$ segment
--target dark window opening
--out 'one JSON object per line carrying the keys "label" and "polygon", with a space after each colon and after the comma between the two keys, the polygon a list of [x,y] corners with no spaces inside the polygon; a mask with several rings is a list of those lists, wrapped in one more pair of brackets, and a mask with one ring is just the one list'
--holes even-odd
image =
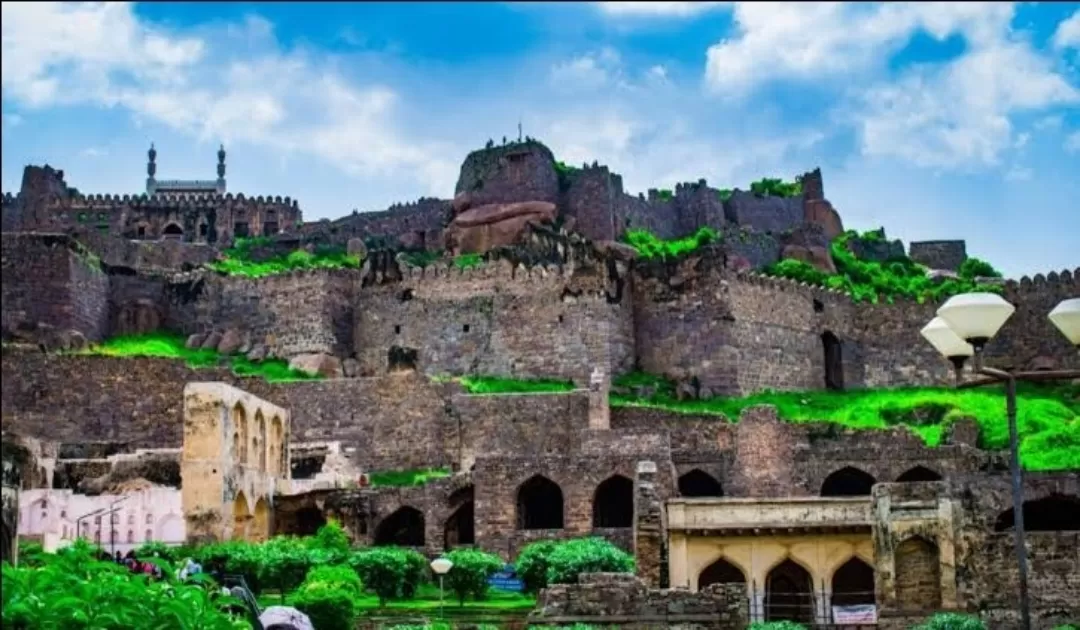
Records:
{"label": "dark window opening", "polygon": [[199,237],[205,238],[208,234],[209,228],[208,224],[203,223],[199,225]]}
{"label": "dark window opening", "polygon": [[845,467],[828,475],[823,484],[821,490],[821,497],[869,496],[876,479],[871,475],[861,470],[851,467]]}
{"label": "dark window opening", "polygon": [[518,529],[529,530],[562,529],[564,525],[563,506],[563,494],[560,487],[549,479],[538,475],[527,480],[519,489],[517,499],[517,521]]}
{"label": "dark window opening", "polygon": [[822,313],[824,310],[824,305],[819,299],[813,299],[813,309],[815,313]]}
{"label": "dark window opening", "polygon": [[786,620],[809,624],[813,619],[813,603],[811,577],[805,569],[791,560],[786,560],[769,572],[766,579],[765,621],[775,621]]}
{"label": "dark window opening", "polygon": [[558,314],[558,321],[559,323],[563,323],[564,321],[564,316],[560,314],[559,316]]}
{"label": "dark window opening", "polygon": [[313,536],[327,521],[322,511],[315,507],[304,507],[292,514],[284,513],[278,524],[280,533],[289,535],[302,536]]}
{"label": "dark window opening", "polygon": [[183,231],[181,227],[174,223],[170,223],[163,229],[163,238],[166,240],[183,240]]}
{"label": "dark window opening", "polygon": [[868,564],[857,557],[853,557],[835,571],[832,580],[832,606],[871,605],[875,603],[874,571]]}
{"label": "dark window opening", "polygon": [[746,579],[743,571],[725,559],[720,558],[701,571],[698,578],[698,590],[700,591],[713,584],[746,584]]}
{"label": "dark window opening", "polygon": [[388,369],[391,371],[401,371],[416,370],[418,363],[418,351],[413,348],[409,348],[394,346],[388,351]]}
{"label": "dark window opening", "polygon": [[470,325],[468,324],[464,324],[463,327],[463,332],[465,333],[469,333],[470,331]]}
{"label": "dark window opening", "polygon": [[[413,289],[407,288],[402,291],[399,295],[399,301],[404,302],[412,300],[414,296]],[[395,333],[399,332],[400,326],[395,326]]]}
{"label": "dark window opening", "polygon": [[325,454],[319,454],[305,455],[293,454],[290,461],[290,475],[292,479],[313,479],[318,473],[322,471],[326,456]]}
{"label": "dark window opening", "polygon": [[824,353],[825,381],[826,389],[837,391],[844,389],[843,367],[842,346],[840,340],[832,333],[827,331],[821,335]]}
{"label": "dark window opening", "polygon": [[235,222],[234,225],[233,234],[235,238],[245,238],[249,236],[249,228],[248,223],[244,222]]}
{"label": "dark window opening", "polygon": [[602,482],[597,488],[594,496],[593,509],[593,528],[628,528],[633,526],[633,498],[634,486],[632,480],[620,475],[616,475]]}
{"label": "dark window opening", "polygon": [[721,484],[714,478],[710,475],[698,469],[694,469],[679,477],[678,482],[679,495],[682,497],[723,497],[723,492]]}
{"label": "dark window opening", "polygon": [[446,522],[444,534],[444,548],[449,549],[459,545],[470,545],[475,544],[475,515],[473,491],[472,485],[454,493],[450,499],[451,507],[458,505]]}
{"label": "dark window opening", "polygon": [[934,471],[920,465],[912,468],[908,470],[899,476],[896,481],[901,483],[908,482],[923,482],[942,481],[942,476]]}
{"label": "dark window opening", "polygon": [[[1052,495],[1042,499],[1023,502],[1024,531],[1080,531],[1080,498],[1074,496],[1058,495]],[[1011,508],[1000,514],[995,523],[995,531],[1001,532],[1013,530],[1014,526],[1014,510]]]}
{"label": "dark window opening", "polygon": [[407,506],[400,508],[396,511],[382,520],[376,528],[374,545],[392,545],[410,547],[423,547],[425,543],[424,520],[423,514],[415,508]]}
{"label": "dark window opening", "polygon": [[401,326],[399,325],[395,325],[394,328],[394,334],[396,335],[401,333]]}
{"label": "dark window opening", "polygon": [[136,232],[139,239],[144,238],[146,234],[146,230],[144,226],[139,225]]}
{"label": "dark window opening", "polygon": [[264,236],[271,236],[277,234],[279,230],[279,227],[277,222],[268,221],[263,224],[263,232]]}

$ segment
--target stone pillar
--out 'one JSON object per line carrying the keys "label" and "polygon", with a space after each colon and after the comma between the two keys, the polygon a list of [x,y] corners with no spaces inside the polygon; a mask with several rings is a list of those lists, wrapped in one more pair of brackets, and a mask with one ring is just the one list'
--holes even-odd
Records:
{"label": "stone pillar", "polygon": [[665,533],[663,523],[663,508],[656,488],[657,474],[657,467],[654,461],[641,461],[637,462],[634,498],[634,552],[638,574],[650,588],[659,588],[661,584],[662,562],[662,552],[665,542]]}
{"label": "stone pillar", "polygon": [[590,430],[610,430],[610,405],[609,401],[610,381],[603,369],[596,367],[590,376],[588,421]]}

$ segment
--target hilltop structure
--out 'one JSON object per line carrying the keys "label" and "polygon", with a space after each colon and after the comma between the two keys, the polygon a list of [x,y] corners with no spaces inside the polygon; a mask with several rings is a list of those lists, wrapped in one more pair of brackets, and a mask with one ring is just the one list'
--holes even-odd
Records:
{"label": "hilltop structure", "polygon": [[[947,385],[953,370],[918,337],[938,305],[922,301],[865,302],[836,291],[767,275],[761,270],[788,258],[836,271],[829,244],[845,232],[838,212],[825,197],[821,171],[807,172],[785,196],[710,188],[704,180],[634,197],[625,193],[620,176],[599,165],[568,168],[535,139],[476,150],[465,158],[453,199],[429,199],[332,221],[303,223],[297,201],[225,194],[223,151],[215,185],[158,182],[151,152],[147,195],[88,197],[67,187],[61,170],[28,166],[20,194],[3,196],[3,420],[5,430],[49,443],[22,478],[24,523],[37,535],[78,529],[62,518],[33,515],[53,493],[115,494],[136,478],[189,497],[216,520],[210,525],[183,509],[187,537],[311,533],[331,515],[362,543],[412,545],[431,552],[473,544],[511,558],[530,541],[590,534],[605,536],[636,553],[643,588],[621,585],[646,598],[661,584],[698,590],[716,583],[740,583],[748,617],[837,622],[836,607],[871,605],[881,628],[898,627],[941,609],[978,612],[1002,629],[1016,624],[1009,487],[1004,453],[987,447],[976,418],[952,422],[932,447],[911,430],[923,417],[899,417],[889,429],[860,431],[826,423],[789,423],[771,407],[749,407],[737,418],[672,412],[661,405],[617,404],[665,382],[672,401],[696,401],[774,391]],[[1041,628],[1077,617],[1080,589],[1080,475],[1073,469],[1028,474],[1025,487],[1034,605]],[[1080,358],[1044,317],[1056,303],[1080,295],[1080,269],[995,283],[1018,310],[986,350],[987,362],[1005,368],[1079,368]],[[320,378],[278,383],[238,375],[225,365],[193,369],[178,359],[104,356],[77,351],[120,335],[182,334],[188,347],[244,367],[277,360]],[[256,236],[246,254],[261,260],[344,250],[363,265],[314,267],[256,277],[228,273],[221,254],[241,236]],[[628,230],[643,229],[667,239],[703,228],[719,238],[678,257],[643,259],[623,241]],[[967,259],[963,241],[912,243],[907,255],[948,279]],[[450,376],[565,382],[560,391],[475,395]],[[883,235],[849,245],[864,260],[895,261],[905,256],[903,245]],[[368,483],[389,471],[428,471],[427,482],[400,488]],[[226,411],[236,406],[263,410],[264,422],[238,421]],[[549,605],[573,608],[574,597],[552,590]],[[625,377],[643,372],[655,380],[637,386]],[[191,474],[193,457],[216,473]]]}

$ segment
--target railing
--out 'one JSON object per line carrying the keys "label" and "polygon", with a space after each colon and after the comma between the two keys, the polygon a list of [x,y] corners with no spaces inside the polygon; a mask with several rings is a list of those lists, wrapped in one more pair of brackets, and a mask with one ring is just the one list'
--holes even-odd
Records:
{"label": "railing", "polygon": [[851,591],[833,592],[825,589],[811,590],[800,590],[787,585],[761,589],[756,585],[751,585],[748,592],[750,620],[755,621],[774,621],[791,620],[814,628],[840,630],[866,630],[877,626],[877,609],[874,591]]}

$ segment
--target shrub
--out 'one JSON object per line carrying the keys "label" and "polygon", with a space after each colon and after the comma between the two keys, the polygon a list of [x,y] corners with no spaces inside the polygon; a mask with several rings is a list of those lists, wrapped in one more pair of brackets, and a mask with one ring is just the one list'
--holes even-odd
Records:
{"label": "shrub", "polygon": [[297,588],[305,579],[314,563],[311,551],[306,543],[300,539],[285,537],[276,537],[259,546],[251,545],[242,554],[245,559],[242,566],[253,566],[258,579],[257,584],[260,589],[273,586],[282,594]]}
{"label": "shrub", "polygon": [[807,630],[805,626],[796,622],[790,621],[775,621],[771,622],[757,622],[748,626],[747,630]]}
{"label": "shrub", "polygon": [[515,564],[515,572],[522,581],[525,592],[534,594],[547,586],[547,571],[550,557],[556,546],[556,542],[544,540],[532,543],[524,547],[517,557]]}
{"label": "shrub", "polygon": [[986,630],[985,624],[978,618],[973,616],[955,613],[940,613],[933,616],[924,623],[913,628],[912,630]]}
{"label": "shrub", "polygon": [[989,263],[974,257],[965,259],[959,268],[958,273],[962,278],[969,279],[973,279],[978,277],[993,278],[999,278],[1003,275]]}
{"label": "shrub", "polygon": [[647,230],[639,229],[628,230],[623,237],[626,243],[635,249],[640,257],[646,259],[658,258],[663,259],[672,259],[695,250],[707,244],[719,240],[719,234],[710,227],[702,227],[692,235],[678,239],[666,240],[660,239]]}
{"label": "shrub", "polygon": [[353,630],[356,622],[356,606],[353,594],[346,588],[322,582],[303,585],[292,597],[292,605],[309,617],[314,628],[321,630]]}
{"label": "shrub", "polygon": [[[391,599],[399,597],[411,597],[419,584],[426,565],[424,557],[415,551],[394,547],[377,547],[355,553],[350,560],[350,564],[359,575],[364,585],[378,596],[381,606]],[[416,568],[417,558],[421,569],[418,577]]]}
{"label": "shrub", "polygon": [[355,597],[360,596],[363,591],[362,581],[354,569],[346,565],[322,565],[310,569],[301,587],[303,588],[315,584],[325,584],[339,588],[351,593]]}
{"label": "shrub", "polygon": [[348,535],[338,522],[331,519],[328,523],[319,528],[311,544],[315,548],[331,552],[339,553],[343,557],[348,553],[350,546],[350,541]]}
{"label": "shrub", "polygon": [[467,549],[459,549],[449,552],[446,557],[454,564],[446,577],[447,585],[451,591],[457,595],[459,604],[463,605],[467,597],[471,595],[476,600],[482,600],[486,598],[488,587],[488,578],[499,570],[502,566],[502,562],[499,557],[492,554],[480,551]]}
{"label": "shrub", "polygon": [[634,561],[632,556],[605,539],[591,537],[565,541],[557,545],[548,558],[547,579],[548,584],[562,584],[577,583],[579,574],[601,572],[628,573],[634,570]]}

